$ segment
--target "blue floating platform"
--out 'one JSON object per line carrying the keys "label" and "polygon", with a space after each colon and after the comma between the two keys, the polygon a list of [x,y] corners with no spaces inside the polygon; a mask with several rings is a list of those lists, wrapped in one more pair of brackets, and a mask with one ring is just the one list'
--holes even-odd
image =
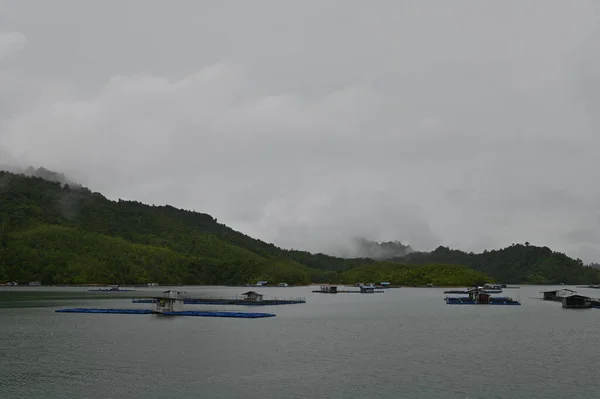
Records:
{"label": "blue floating platform", "polygon": [[495,298],[490,298],[490,301],[487,303],[480,303],[474,300],[467,297],[465,298],[452,298],[448,297],[450,298],[445,298],[445,302],[449,305],[502,305],[515,306],[521,305],[521,303],[510,298],[501,297]]}
{"label": "blue floating platform", "polygon": [[256,301],[235,299],[196,299],[185,299],[184,302],[186,304],[193,304],[216,305],[231,305],[254,306],[261,306],[284,305],[297,304],[306,303],[306,300],[280,300],[268,299],[260,301]]}
{"label": "blue floating platform", "polygon": [[153,314],[153,311],[148,309],[113,309],[91,308],[66,308],[62,309],[58,309],[54,312],[71,313],[96,313],[125,314]]}
{"label": "blue floating platform", "polygon": [[223,317],[246,318],[256,318],[275,317],[275,314],[264,313],[250,312],[240,312],[218,311],[181,311],[177,312],[165,312],[161,314],[171,316],[185,316],[208,317]]}
{"label": "blue floating platform", "polygon": [[[307,303],[303,300],[272,300],[254,301],[234,299],[185,299],[184,304],[218,305],[232,305],[255,306],[262,306],[283,305],[296,304]],[[157,299],[138,298],[140,299],[132,299],[132,303],[155,303]]]}
{"label": "blue floating platform", "polygon": [[[160,315],[171,316],[185,316],[208,317],[218,317],[241,318],[256,318],[275,317],[275,314],[266,313],[244,312],[212,311],[178,311],[176,312],[168,312],[160,313]],[[148,309],[114,309],[92,308],[65,308],[55,310],[55,312],[70,313],[121,314],[157,314],[153,311]]]}

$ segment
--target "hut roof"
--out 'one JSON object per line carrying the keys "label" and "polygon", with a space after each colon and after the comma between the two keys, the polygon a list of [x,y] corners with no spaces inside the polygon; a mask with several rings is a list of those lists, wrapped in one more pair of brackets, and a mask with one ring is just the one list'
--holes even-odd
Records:
{"label": "hut roof", "polygon": [[578,294],[574,294],[570,295],[563,298],[579,298],[590,299],[589,297]]}
{"label": "hut roof", "polygon": [[564,288],[566,289],[560,289],[545,291],[539,292],[542,293],[551,293],[555,292],[566,291],[570,292],[575,293],[576,291],[570,289]]}

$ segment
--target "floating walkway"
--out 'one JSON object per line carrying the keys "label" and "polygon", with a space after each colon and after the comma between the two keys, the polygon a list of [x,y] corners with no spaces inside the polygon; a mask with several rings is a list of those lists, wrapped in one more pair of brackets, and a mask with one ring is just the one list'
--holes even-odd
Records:
{"label": "floating walkway", "polygon": [[243,312],[216,311],[215,311],[176,311],[172,312],[163,312],[162,315],[173,316],[185,316],[208,317],[221,317],[244,318],[258,318],[275,317],[275,314],[265,313]]}
{"label": "floating walkway", "polygon": [[55,312],[64,313],[92,313],[96,314],[100,313],[105,314],[155,314],[169,316],[185,316],[208,317],[248,318],[258,318],[275,317],[275,314],[265,313],[240,312],[218,311],[176,311],[158,312],[147,309],[114,309],[92,308],[65,308],[55,310]]}
{"label": "floating walkway", "polygon": [[[449,290],[442,292],[445,294],[469,294],[472,290],[473,289],[469,290]],[[478,291],[481,292],[489,294],[498,293],[503,293],[502,289],[484,289]]]}
{"label": "floating walkway", "polygon": [[320,290],[312,290],[313,293],[335,294],[342,293],[363,293],[361,294],[370,293],[384,293],[386,292],[382,289],[383,290],[376,290],[368,292],[363,292],[355,290],[338,290],[335,292],[327,292]]}
{"label": "floating walkway", "polygon": [[154,312],[149,309],[113,309],[91,308],[66,308],[62,309],[58,309],[54,312],[65,313],[101,313],[108,314],[106,313],[115,314],[153,314]]}
{"label": "floating walkway", "polygon": [[92,290],[88,290],[88,292],[133,292],[138,290],[130,289],[90,289]]}
{"label": "floating walkway", "polygon": [[444,299],[448,305],[484,305],[482,304],[490,305],[521,305],[521,303],[508,297],[490,297],[487,302],[481,302],[474,299],[470,299],[469,297],[462,297],[456,298],[448,297]]}
{"label": "floating walkway", "polygon": [[118,286],[118,285],[112,285],[107,288],[100,288],[87,290],[90,292],[132,292],[137,290],[131,289],[123,289]]}
{"label": "floating walkway", "polygon": [[[248,291],[234,298],[212,297],[187,297],[187,295],[182,295],[178,300],[184,304],[224,305],[264,306],[277,305],[297,304],[306,303],[306,299],[303,297],[281,298],[273,298],[265,299],[263,294],[261,294],[255,291]],[[131,301],[134,303],[156,303],[164,298],[159,298],[153,297],[151,298],[135,298]]]}
{"label": "floating walkway", "polygon": [[[254,300],[240,299],[195,298],[187,298],[182,303],[187,304],[221,305],[234,305],[257,306],[285,305],[306,303],[306,300],[302,299],[284,299],[280,300],[276,299],[265,299],[258,301]],[[132,303],[156,303],[158,299],[148,298],[137,298],[132,300]]]}
{"label": "floating walkway", "polygon": [[373,286],[360,286],[360,290],[339,290],[337,286],[332,286],[326,285],[324,286],[320,286],[320,289],[311,291],[314,293],[332,294],[345,293],[360,293],[364,294],[373,293],[385,293],[384,289],[378,290]]}

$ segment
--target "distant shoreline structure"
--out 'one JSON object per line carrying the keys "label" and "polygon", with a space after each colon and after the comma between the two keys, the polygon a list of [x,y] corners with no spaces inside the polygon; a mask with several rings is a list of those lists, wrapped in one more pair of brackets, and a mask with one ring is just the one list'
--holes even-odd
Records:
{"label": "distant shoreline structure", "polygon": [[[113,290],[113,292],[124,292],[128,288],[147,288],[180,287],[215,287],[238,288],[258,287],[263,288],[282,288],[309,287],[327,285],[333,285],[351,287],[358,287],[360,283],[325,283],[313,282],[309,284],[289,284],[285,286],[280,286],[276,284],[267,284],[258,286],[254,284],[239,284],[235,285],[229,284],[170,284],[160,285],[156,283],[146,284],[102,284],[98,283],[80,284],[49,284],[13,283],[9,282],[7,283],[0,283],[0,287],[37,287],[80,288],[108,288],[118,286],[120,290]],[[422,285],[388,284],[383,286],[376,284],[374,285],[379,289],[408,288],[456,288],[467,287],[464,285],[432,285],[434,284]],[[557,284],[523,284],[530,286],[557,286]],[[521,287],[506,285],[503,289],[517,289]],[[588,286],[577,286],[580,288],[597,288]],[[111,290],[103,290],[99,292],[108,292]],[[90,290],[91,293],[97,290]]]}

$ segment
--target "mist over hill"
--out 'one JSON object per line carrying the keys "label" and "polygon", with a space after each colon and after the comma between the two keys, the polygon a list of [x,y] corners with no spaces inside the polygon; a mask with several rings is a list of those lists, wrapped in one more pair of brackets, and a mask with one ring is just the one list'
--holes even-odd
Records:
{"label": "mist over hill", "polygon": [[32,166],[24,167],[0,163],[0,170],[7,171],[16,174],[20,174],[28,176],[38,177],[51,182],[57,182],[63,185],[66,184],[73,188],[82,187],[80,184],[66,177],[64,173],[52,171],[43,167],[36,168]]}
{"label": "mist over hill", "polygon": [[414,252],[410,245],[403,244],[399,241],[392,241],[382,242],[372,241],[363,237],[353,237],[349,246],[347,249],[340,251],[340,256],[344,258],[368,258],[380,260],[403,257],[412,252]]}

